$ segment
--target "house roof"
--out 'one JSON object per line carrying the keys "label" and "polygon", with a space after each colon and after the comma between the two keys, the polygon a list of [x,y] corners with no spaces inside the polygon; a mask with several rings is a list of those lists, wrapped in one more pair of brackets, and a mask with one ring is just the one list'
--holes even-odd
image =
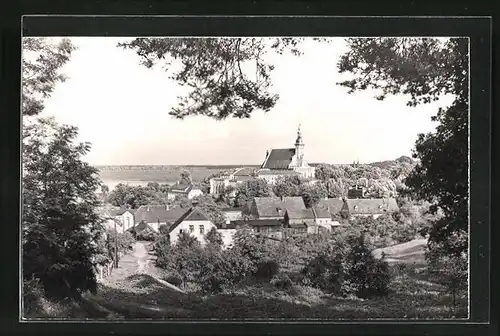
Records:
{"label": "house roof", "polygon": [[293,219],[314,219],[314,215],[312,209],[297,209],[299,210],[293,209],[287,209],[286,213],[287,213],[288,218]]}
{"label": "house roof", "polygon": [[316,207],[316,209],[320,209],[327,210],[332,216],[339,213],[342,209],[344,205],[344,200],[335,198],[329,198],[327,199],[321,199],[318,203]]}
{"label": "house roof", "polygon": [[382,198],[378,199],[346,199],[347,208],[350,214],[382,214],[388,212],[393,212],[399,209],[396,202],[394,198]]}
{"label": "house roof", "polygon": [[233,175],[236,176],[241,177],[246,176],[250,177],[254,174],[256,169],[255,168],[247,167],[242,167],[244,168],[239,168],[239,169],[235,171]]}
{"label": "house roof", "polygon": [[231,225],[232,224],[236,227],[240,226],[249,225],[254,227],[271,226],[280,226],[280,228],[283,224],[280,220],[272,219],[266,219],[264,220],[239,220],[231,221]]}
{"label": "house roof", "polygon": [[[254,202],[256,206],[257,212],[259,217],[277,217],[284,216],[284,213],[288,210],[293,210],[298,211],[306,209],[304,202],[302,197],[286,197],[282,198],[276,197],[255,197]],[[282,209],[282,213],[278,212]]]}
{"label": "house roof", "polygon": [[120,208],[115,211],[115,216],[120,216],[124,214],[125,212],[129,212],[134,215],[135,211],[131,209],[125,208]]}
{"label": "house roof", "polygon": [[185,193],[190,191],[189,190],[192,188],[192,184],[177,183],[171,186],[169,191],[172,192],[181,192]]}
{"label": "house roof", "polygon": [[162,205],[143,205],[136,210],[135,217],[136,222],[144,221],[147,223],[159,222],[158,221],[162,222],[170,223],[174,222],[183,215],[186,210],[180,207],[173,207],[167,210],[166,206]]}
{"label": "house roof", "polygon": [[331,215],[327,208],[320,206],[316,205],[313,209],[314,209],[314,211],[316,218],[330,218],[331,216]]}
{"label": "house roof", "polygon": [[196,207],[191,207],[190,209],[186,211],[183,215],[174,222],[174,224],[170,226],[169,232],[173,231],[180,224],[185,221],[210,221],[209,216],[204,213],[200,208]]}
{"label": "house roof", "polygon": [[263,164],[261,168],[274,169],[287,169],[289,166],[295,153],[295,148],[287,148],[283,149],[271,149],[270,153]]}

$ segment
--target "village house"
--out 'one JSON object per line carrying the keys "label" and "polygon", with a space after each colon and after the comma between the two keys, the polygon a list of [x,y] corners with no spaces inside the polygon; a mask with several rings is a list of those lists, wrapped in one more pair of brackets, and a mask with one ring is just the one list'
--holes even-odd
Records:
{"label": "village house", "polygon": [[216,225],[210,220],[208,215],[206,214],[199,208],[194,204],[191,208],[184,212],[184,214],[174,222],[171,226],[169,230],[169,236],[171,244],[175,244],[177,242],[179,234],[182,232],[186,232],[195,237],[199,240],[202,245],[206,244],[205,235],[213,228],[217,229]]}
{"label": "village house", "polygon": [[135,224],[135,210],[125,208],[109,207],[107,208],[103,207],[98,210],[99,214],[104,221],[103,225],[106,229],[115,230],[116,227],[117,233],[122,233],[132,228]]}
{"label": "village house", "polygon": [[255,179],[255,169],[250,167],[246,167],[242,168],[239,168],[230,174],[223,175],[210,179],[210,194],[217,196],[221,195],[225,192],[226,188],[232,187],[234,189],[240,184],[246,181],[250,180]]}
{"label": "village house", "polygon": [[236,228],[246,226],[251,228],[252,232],[256,234],[264,235],[270,237],[278,239],[282,239],[283,235],[283,221],[276,219],[259,219],[255,220],[237,220],[230,223]]}
{"label": "village house", "polygon": [[338,224],[334,222],[328,210],[318,205],[312,208],[312,210],[316,225],[327,230],[327,231],[331,231],[332,229],[332,225],[338,225]]}
{"label": "village house", "polygon": [[221,210],[224,215],[226,222],[226,224],[230,224],[230,222],[234,221],[239,220],[242,218],[242,214],[243,210],[242,208],[224,208]]}
{"label": "village house", "polygon": [[292,175],[298,175],[307,179],[311,179],[315,177],[315,168],[308,165],[304,158],[305,150],[304,151],[305,145],[302,138],[300,127],[300,124],[299,126],[294,148],[274,149],[267,151],[265,159],[257,173],[257,177],[264,179],[271,184],[275,183],[276,179],[281,176]]}
{"label": "village house", "polygon": [[150,227],[155,231],[158,232],[161,225],[165,225],[170,226],[184,214],[186,210],[180,207],[181,206],[172,207],[169,205],[143,205],[137,209],[135,214],[136,222],[139,227],[138,230],[145,225],[139,226],[143,223],[147,224]]}
{"label": "village house", "polygon": [[399,210],[396,200],[393,198],[378,198],[374,199],[346,199],[343,207],[341,212],[345,218],[349,218],[351,220],[358,217],[366,217],[370,216],[375,219],[385,214],[390,214]]}
{"label": "village house", "polygon": [[298,210],[292,209],[288,209],[285,214],[284,220],[284,224],[285,232],[286,236],[291,235],[311,234],[315,234],[319,233],[319,228],[320,226],[316,224],[316,220],[312,209],[304,209]]}
{"label": "village house", "polygon": [[324,198],[326,199],[321,199],[315,207],[316,211],[327,211],[330,215],[331,221],[330,225],[336,226],[340,225],[341,213],[345,203],[345,200],[338,198]]}
{"label": "village house", "polygon": [[248,212],[251,217],[255,219],[284,219],[285,214],[286,210],[294,210],[298,211],[307,209],[302,198],[303,197],[255,197],[249,207]]}
{"label": "village house", "polygon": [[187,197],[188,199],[192,199],[195,197],[203,195],[203,194],[202,190],[198,187],[195,186],[191,183],[176,183],[175,185],[171,186],[168,192],[167,193],[167,197],[169,200],[173,200],[177,197]]}

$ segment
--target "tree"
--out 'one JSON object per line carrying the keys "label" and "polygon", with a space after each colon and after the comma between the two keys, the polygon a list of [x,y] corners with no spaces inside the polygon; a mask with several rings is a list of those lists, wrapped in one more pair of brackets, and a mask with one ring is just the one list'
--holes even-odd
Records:
{"label": "tree", "polygon": [[216,228],[212,228],[205,236],[205,238],[208,243],[213,245],[219,248],[222,247],[223,243],[222,235],[218,232]]}
{"label": "tree", "polygon": [[46,38],[34,37],[24,37],[22,40],[22,97],[22,113],[26,116],[33,116],[38,114],[44,109],[44,100],[50,96],[54,89],[57,83],[66,81],[67,77],[60,73],[60,69],[68,62],[72,53],[76,48],[71,43],[69,39],[61,39],[54,42]]}
{"label": "tree", "polygon": [[286,176],[281,176],[277,178],[275,183],[272,188],[275,195],[279,197],[291,197],[300,195],[301,187],[304,183],[303,179],[299,176],[295,175],[284,175]]}
{"label": "tree", "polygon": [[241,184],[237,186],[235,201],[235,205],[238,207],[244,207],[256,197],[269,197],[271,194],[270,187],[264,179],[252,179]]}
{"label": "tree", "polygon": [[[347,40],[349,51],[341,57],[338,67],[341,73],[351,73],[352,79],[338,83],[349,88],[351,93],[357,90],[373,89],[378,91],[377,99],[383,99],[386,95],[403,93],[411,96],[408,105],[414,106],[435,101],[445,95],[452,95],[455,99],[449,107],[440,109],[432,119],[440,124],[434,133],[422,134],[417,139],[413,156],[418,162],[415,168],[406,179],[408,190],[413,196],[433,203],[432,212],[442,209],[444,217],[434,223],[430,233],[430,241],[447,245],[447,238],[455,232],[468,233],[468,107],[468,40],[464,38],[451,38],[445,41],[432,38],[353,38]],[[449,253],[458,255],[467,250],[467,243],[462,245],[448,246]]]}
{"label": "tree", "polygon": [[220,227],[226,222],[226,218],[219,205],[215,202],[211,195],[203,195],[195,198],[199,202],[198,207],[206,214],[207,214],[212,223],[218,227]]}
{"label": "tree", "polygon": [[430,274],[437,277],[436,281],[445,285],[446,286],[446,290],[452,297],[452,308],[455,312],[456,306],[456,302],[457,296],[463,296],[460,294],[466,294],[468,279],[468,264],[467,255],[464,251],[461,255],[452,254],[448,253],[449,245],[460,245],[467,241],[467,237],[459,233],[454,233],[449,239],[451,240],[446,244],[440,244],[431,246],[426,253],[426,258],[429,262]]}
{"label": "tree", "polygon": [[160,186],[158,182],[148,182],[146,186],[149,190],[150,189],[155,192],[160,192]]}
{"label": "tree", "polygon": [[133,209],[137,209],[142,205],[162,205],[166,204],[166,197],[160,192],[154,189],[157,185],[149,185],[145,187],[141,186],[133,186],[121,183],[120,183],[110,192],[107,198],[108,202],[116,206],[123,207],[128,207]]}
{"label": "tree", "polygon": [[180,181],[181,183],[190,184],[192,183],[192,177],[190,171],[186,170],[184,170],[181,172],[180,179],[181,177]]}
{"label": "tree", "polygon": [[192,90],[187,96],[181,97],[178,106],[171,110],[170,114],[177,118],[182,118],[193,115],[203,115],[218,119],[223,119],[227,117],[248,118],[254,110],[259,109],[269,111],[276,103],[278,96],[269,92],[270,82],[270,76],[274,66],[265,61],[263,57],[267,52],[274,52],[283,53],[286,49],[295,54],[300,54],[297,46],[302,38],[277,38],[273,39],[265,38],[138,38],[128,43],[120,43],[118,46],[135,51],[142,58],[141,63],[150,69],[159,61],[165,64],[167,72],[174,61],[181,65],[181,69],[170,76],[183,86],[187,86]]}
{"label": "tree", "polygon": [[132,250],[135,242],[134,238],[130,232],[117,233],[116,231],[112,230],[107,230],[106,235],[107,239],[106,240],[106,249],[108,252],[111,260],[115,260],[115,248],[117,248],[118,255],[127,253]]}
{"label": "tree", "polygon": [[96,291],[93,257],[98,254],[96,243],[103,230],[100,219],[95,210],[99,203],[95,192],[100,186],[97,170],[81,159],[90,149],[90,145],[86,143],[74,143],[77,133],[76,127],[58,124],[51,118],[41,118],[23,128],[23,212],[22,216],[23,236],[23,273],[24,279],[39,278],[47,295],[55,297],[76,296],[86,290]]}
{"label": "tree", "polygon": [[307,208],[311,208],[316,205],[319,201],[327,196],[327,191],[323,184],[319,183],[313,184],[305,184],[300,187],[300,194],[302,197]]}
{"label": "tree", "polygon": [[106,196],[107,198],[107,196],[109,192],[109,187],[107,185],[103,184],[101,186],[101,192],[105,198]]}

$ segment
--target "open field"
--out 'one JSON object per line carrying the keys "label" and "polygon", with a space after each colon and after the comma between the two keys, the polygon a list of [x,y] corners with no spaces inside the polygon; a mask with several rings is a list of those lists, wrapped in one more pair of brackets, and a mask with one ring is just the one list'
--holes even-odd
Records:
{"label": "open field", "polygon": [[374,250],[373,253],[375,257],[380,258],[383,252],[386,256],[386,260],[390,263],[407,263],[421,265],[425,265],[425,252],[427,244],[427,239],[416,239],[405,243],[378,249]]}

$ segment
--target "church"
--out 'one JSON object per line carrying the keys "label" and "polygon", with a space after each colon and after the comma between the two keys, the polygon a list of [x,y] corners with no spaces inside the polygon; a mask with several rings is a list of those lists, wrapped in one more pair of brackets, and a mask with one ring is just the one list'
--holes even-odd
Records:
{"label": "church", "polygon": [[264,161],[257,173],[257,177],[264,179],[270,184],[274,184],[277,178],[281,176],[292,175],[297,175],[309,179],[314,179],[315,175],[315,168],[308,165],[304,158],[305,150],[305,145],[302,138],[301,130],[299,125],[294,148],[290,148],[272,149],[266,153],[266,156]]}

